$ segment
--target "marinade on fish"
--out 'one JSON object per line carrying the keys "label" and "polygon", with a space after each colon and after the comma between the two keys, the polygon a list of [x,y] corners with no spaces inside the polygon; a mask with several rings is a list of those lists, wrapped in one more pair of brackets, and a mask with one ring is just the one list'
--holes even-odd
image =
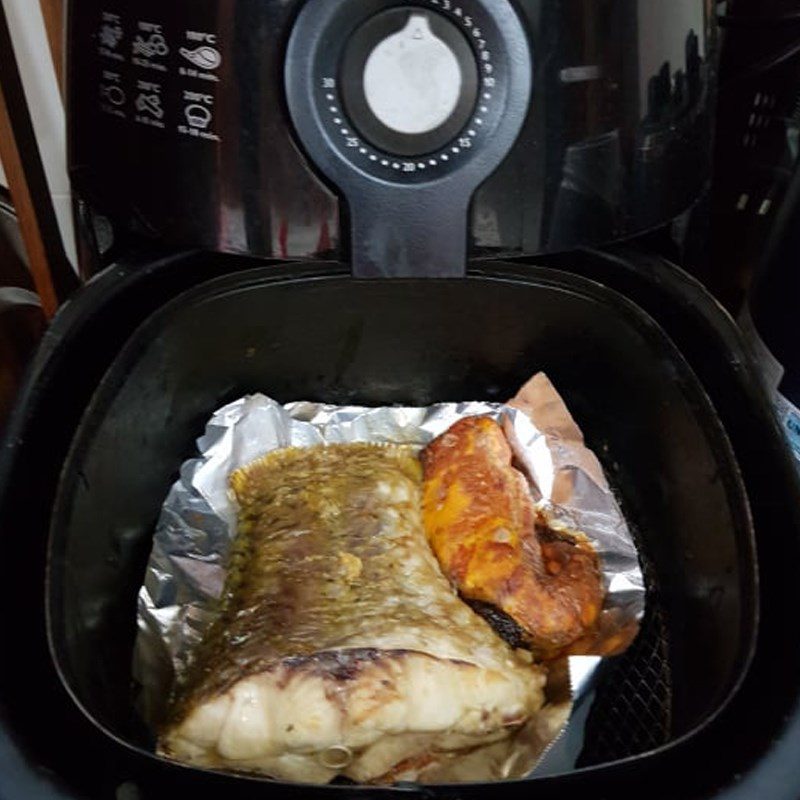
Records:
{"label": "marinade on fish", "polygon": [[464,598],[492,622],[497,630],[515,645],[529,646],[537,658],[555,658],[591,634],[603,608],[604,589],[598,554],[582,534],[553,528],[541,511],[536,510],[526,478],[513,464],[513,451],[499,423],[486,416],[471,416],[460,420],[424,448],[421,458],[424,470],[423,515],[428,538],[442,568]]}
{"label": "marinade on fish", "polygon": [[429,548],[421,519],[421,469],[412,447],[361,444],[278,450],[233,474],[230,483],[239,505],[238,529],[218,615],[207,632],[188,671],[176,687],[158,744],[161,754],[196,765],[265,774],[279,779],[325,782],[340,774],[361,782],[435,778],[437,767],[462,757],[479,766],[469,774],[472,779],[508,777],[503,748],[543,705],[544,671],[500,639],[487,623],[457,597]]}

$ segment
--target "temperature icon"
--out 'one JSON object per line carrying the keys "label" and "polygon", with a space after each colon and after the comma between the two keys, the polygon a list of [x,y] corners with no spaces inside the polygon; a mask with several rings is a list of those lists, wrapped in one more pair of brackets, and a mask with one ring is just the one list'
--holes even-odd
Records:
{"label": "temperature icon", "polygon": [[124,104],[126,99],[125,92],[119,86],[113,85],[105,85],[101,87],[101,96],[108,101],[111,105],[120,106]]}
{"label": "temperature icon", "polygon": [[148,113],[153,117],[160,120],[164,117],[164,110],[161,104],[161,99],[159,95],[155,93],[148,94],[143,92],[136,98],[136,109],[141,113]]}
{"label": "temperature icon", "polygon": [[101,44],[105,47],[112,50],[116,48],[123,37],[123,31],[120,25],[115,23],[113,24],[106,23],[101,27],[99,36]]}
{"label": "temperature icon", "polygon": [[184,47],[179,49],[180,54],[188,61],[196,67],[205,70],[213,70],[218,68],[222,62],[222,58],[220,53],[216,48],[206,45],[202,45],[192,50]]}
{"label": "temperature icon", "polygon": [[185,114],[188,124],[193,128],[202,130],[208,127],[212,118],[212,112],[205,106],[197,104],[191,104],[185,108]]}
{"label": "temperature icon", "polygon": [[153,33],[149,38],[145,39],[142,35],[138,35],[133,43],[133,54],[140,55],[149,58],[156,56],[166,56],[169,52],[169,48],[166,43],[164,36],[158,33]]}

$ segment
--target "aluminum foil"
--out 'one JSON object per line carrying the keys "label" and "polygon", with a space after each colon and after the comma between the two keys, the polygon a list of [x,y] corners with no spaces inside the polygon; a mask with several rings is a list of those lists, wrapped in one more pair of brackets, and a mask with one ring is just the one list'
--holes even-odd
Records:
{"label": "aluminum foil", "polygon": [[[594,640],[588,644],[586,656],[609,655],[623,650],[634,636],[644,610],[645,590],[634,541],[596,457],[585,445],[581,433],[549,379],[541,373],[532,378],[508,404],[477,402],[449,403],[423,408],[397,407],[377,408],[339,407],[309,402],[280,404],[260,393],[234,401],[214,413],[198,443],[199,456],[184,463],[163,505],[143,585],[138,596],[138,633],[134,652],[133,675],[138,684],[138,708],[151,725],[160,718],[176,673],[181,675],[211,619],[213,606],[223,589],[227,553],[236,530],[236,509],[228,488],[229,474],[273,449],[351,442],[403,443],[422,447],[464,416],[488,415],[502,423],[519,461],[526,469],[534,499],[554,525],[584,532],[598,552],[607,591],[601,624]],[[561,740],[569,716],[569,699],[553,701],[539,767],[551,774],[555,740]],[[569,682],[575,706],[590,691],[600,658],[569,658]]]}

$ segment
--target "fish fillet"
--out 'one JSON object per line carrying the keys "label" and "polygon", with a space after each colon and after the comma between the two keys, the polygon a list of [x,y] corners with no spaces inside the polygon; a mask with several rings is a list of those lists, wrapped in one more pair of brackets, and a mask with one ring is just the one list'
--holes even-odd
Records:
{"label": "fish fillet", "polygon": [[218,616],[206,634],[183,681],[177,686],[158,745],[163,755],[196,765],[260,773],[281,779],[326,783],[338,774],[364,783],[391,779],[399,767],[407,780],[436,763],[508,740],[542,707],[544,672],[500,639],[485,621],[460,600],[441,571],[427,541],[421,520],[421,468],[411,448],[360,444],[277,451],[232,475],[231,485],[239,504],[239,527]]}
{"label": "fish fillet", "polygon": [[603,587],[596,552],[582,537],[553,530],[535,509],[526,479],[512,464],[513,453],[500,425],[489,417],[471,417],[461,420],[427,446],[422,455],[425,480],[423,505],[425,526],[432,547],[444,571],[464,598],[469,600],[515,644],[526,644],[540,658],[553,658],[589,632],[598,619],[603,599]]}

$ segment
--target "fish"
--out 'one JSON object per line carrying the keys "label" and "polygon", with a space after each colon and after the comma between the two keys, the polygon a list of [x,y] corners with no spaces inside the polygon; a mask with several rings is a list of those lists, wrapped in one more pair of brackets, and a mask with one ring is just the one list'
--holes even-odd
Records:
{"label": "fish", "polygon": [[443,570],[462,597],[491,622],[503,637],[516,647],[528,647],[537,659],[550,660],[570,652],[570,646],[588,638],[602,611],[605,591],[597,553],[583,534],[554,526],[534,503],[526,476],[513,465],[513,451],[499,422],[487,416],[472,416],[460,420],[426,446],[421,455],[424,476],[423,519],[429,542]]}
{"label": "fish", "polygon": [[499,777],[504,750],[543,707],[546,672],[525,652],[506,644],[483,618],[462,601],[442,571],[428,543],[422,520],[422,472],[416,449],[404,445],[338,444],[276,450],[231,475],[230,486],[238,506],[237,530],[217,614],[173,690],[156,746],[159,755],[195,766],[263,775],[282,780],[325,784],[339,775],[364,784],[423,779],[465,757],[472,763],[483,748],[491,755],[472,777],[489,780]]}

